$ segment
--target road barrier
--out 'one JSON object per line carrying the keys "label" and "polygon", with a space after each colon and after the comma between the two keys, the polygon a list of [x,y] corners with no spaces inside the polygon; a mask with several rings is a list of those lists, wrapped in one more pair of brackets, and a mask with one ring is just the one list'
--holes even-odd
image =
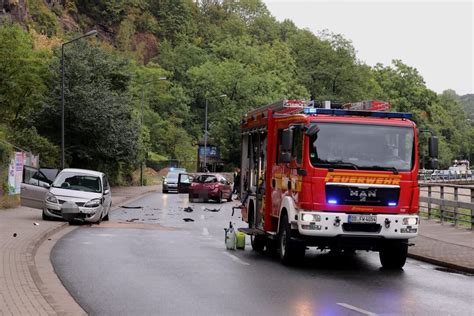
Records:
{"label": "road barrier", "polygon": [[430,171],[423,172],[421,170],[418,178],[420,182],[428,183],[432,182],[437,183],[442,182],[440,183],[463,184],[474,184],[474,176],[472,172],[466,173],[460,173],[458,174],[454,173],[444,174],[429,172]]}
{"label": "road barrier", "polygon": [[420,214],[425,216],[429,219],[439,219],[441,223],[450,223],[456,226],[474,229],[474,219],[473,215],[474,211],[474,186],[443,183],[420,183]]}

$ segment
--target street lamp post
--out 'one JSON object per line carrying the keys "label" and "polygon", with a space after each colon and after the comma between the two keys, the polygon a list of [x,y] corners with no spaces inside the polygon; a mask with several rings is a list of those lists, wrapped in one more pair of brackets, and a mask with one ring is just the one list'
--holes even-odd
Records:
{"label": "street lamp post", "polygon": [[64,93],[65,87],[65,76],[64,53],[64,49],[65,45],[69,44],[85,37],[86,37],[98,34],[96,30],[92,30],[88,32],[65,43],[61,44],[61,74],[62,78],[61,87],[61,105],[62,103],[61,112],[61,169],[64,169],[65,165],[65,97]]}
{"label": "street lamp post", "polygon": [[[145,101],[144,89],[147,84],[157,81],[167,80],[167,77],[159,77],[159,78],[147,81],[142,83],[141,100],[141,108],[140,121],[140,125],[143,126],[144,116],[144,99]],[[144,158],[141,162],[140,167],[140,185],[143,186],[143,179],[144,181],[143,172]]]}
{"label": "street lamp post", "polygon": [[218,98],[222,98],[227,96],[226,94],[222,94],[222,95],[210,97],[206,97],[205,102],[205,123],[204,142],[204,171],[207,171],[207,144],[208,128],[207,130],[208,122],[207,124],[208,118],[208,100],[211,99]]}

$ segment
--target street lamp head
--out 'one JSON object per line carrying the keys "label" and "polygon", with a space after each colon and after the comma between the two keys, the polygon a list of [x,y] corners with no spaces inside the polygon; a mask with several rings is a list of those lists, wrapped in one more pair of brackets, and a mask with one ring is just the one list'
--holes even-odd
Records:
{"label": "street lamp head", "polygon": [[218,96],[219,98],[226,97],[228,96],[225,94],[221,94],[223,95]]}
{"label": "street lamp head", "polygon": [[157,79],[162,80],[167,80],[167,77],[160,77]]}

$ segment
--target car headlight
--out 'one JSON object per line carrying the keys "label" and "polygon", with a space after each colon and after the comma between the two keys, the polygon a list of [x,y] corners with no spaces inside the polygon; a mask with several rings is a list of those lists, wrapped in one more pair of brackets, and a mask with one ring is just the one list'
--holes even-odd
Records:
{"label": "car headlight", "polygon": [[414,225],[418,224],[418,218],[412,217],[406,217],[408,218],[403,218],[403,225]]}
{"label": "car headlight", "polygon": [[317,214],[310,214],[306,213],[302,215],[302,220],[306,222],[317,222],[321,221],[321,216]]}
{"label": "car headlight", "polygon": [[84,207],[91,208],[95,208],[101,205],[101,199],[96,198],[98,199],[93,199],[84,204]]}
{"label": "car headlight", "polygon": [[45,200],[51,203],[53,203],[57,204],[58,202],[57,197],[56,199],[55,195],[50,192],[48,192],[46,196]]}

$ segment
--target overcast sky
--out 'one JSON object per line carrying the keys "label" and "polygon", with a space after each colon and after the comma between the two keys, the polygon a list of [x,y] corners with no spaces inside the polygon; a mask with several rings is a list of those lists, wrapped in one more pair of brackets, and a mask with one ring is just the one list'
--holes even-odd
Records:
{"label": "overcast sky", "polygon": [[370,0],[366,1],[354,0],[263,0],[272,14],[280,21],[290,18],[299,28],[308,28],[316,34],[321,30],[328,29],[333,32],[342,34],[353,42],[359,59],[370,65],[380,62],[388,66],[392,59],[401,59],[404,63],[417,68],[429,88],[439,93],[447,89],[454,89],[459,95],[474,93],[473,66],[474,68],[473,17],[474,9],[473,0],[453,1],[436,1],[420,0],[416,1],[400,0]]}

